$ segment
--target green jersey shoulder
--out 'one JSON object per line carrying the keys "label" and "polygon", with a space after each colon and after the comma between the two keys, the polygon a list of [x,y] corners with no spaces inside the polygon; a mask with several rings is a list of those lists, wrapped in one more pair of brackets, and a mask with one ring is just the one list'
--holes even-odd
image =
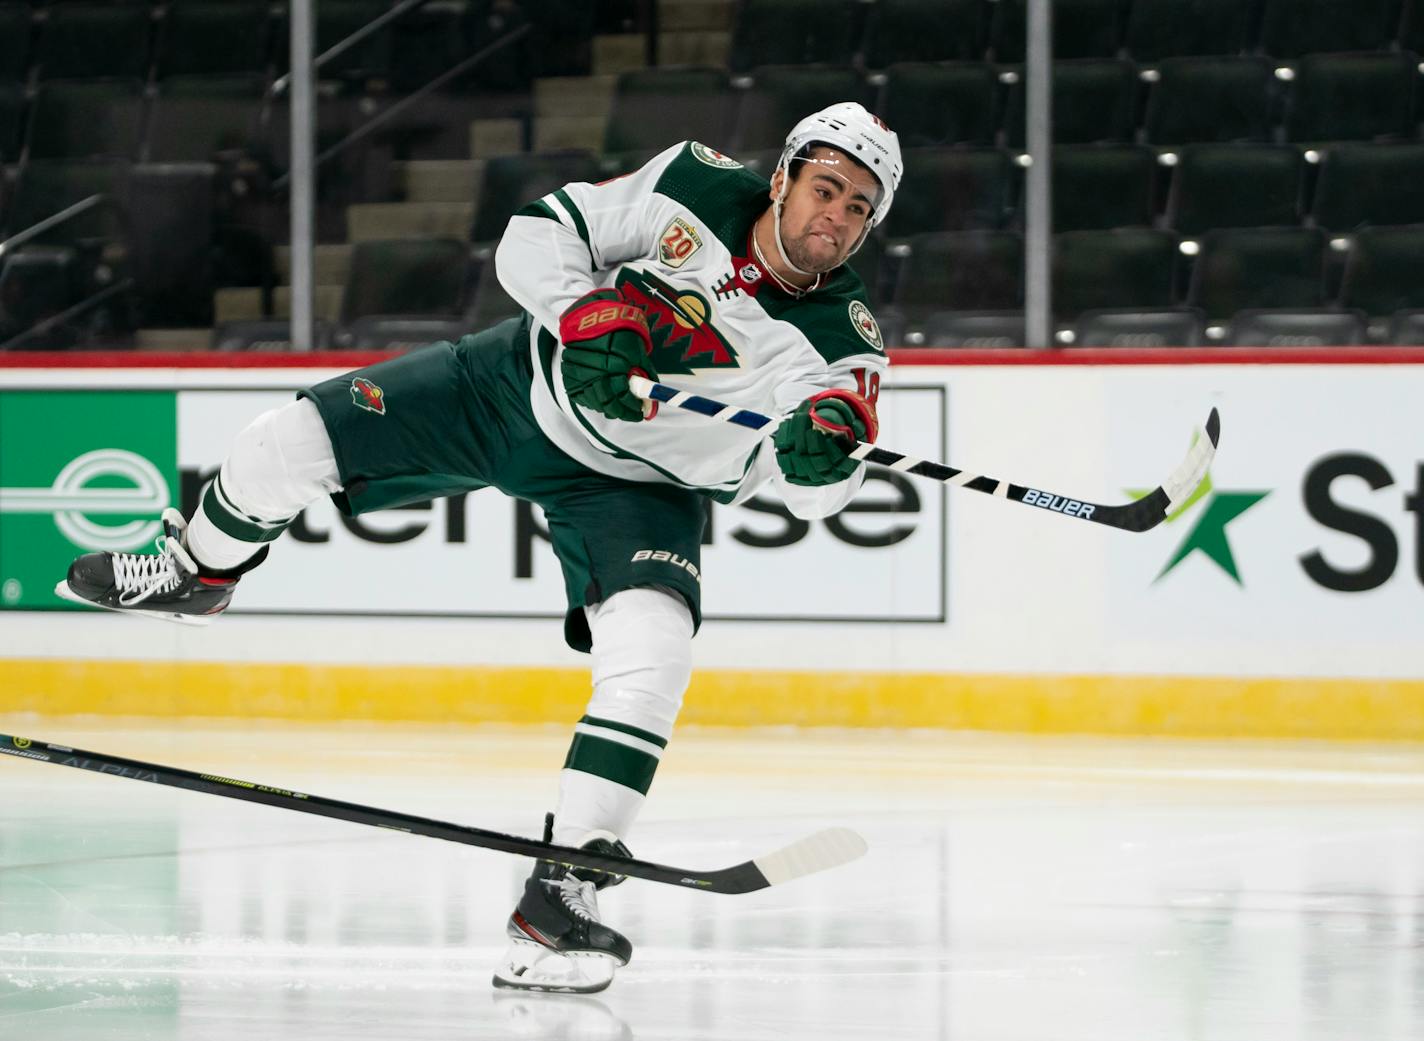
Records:
{"label": "green jersey shoulder", "polygon": [[804,334],[828,365],[856,355],[883,354],[885,347],[879,327],[870,309],[864,284],[850,265],[843,264],[832,272],[823,286],[807,296],[794,299],[783,295],[762,294],[758,298],[772,318],[791,323]]}
{"label": "green jersey shoulder", "polygon": [[686,142],[661,174],[653,190],[687,207],[735,256],[743,250],[746,231],[768,204],[769,182],[737,161],[699,142]]}

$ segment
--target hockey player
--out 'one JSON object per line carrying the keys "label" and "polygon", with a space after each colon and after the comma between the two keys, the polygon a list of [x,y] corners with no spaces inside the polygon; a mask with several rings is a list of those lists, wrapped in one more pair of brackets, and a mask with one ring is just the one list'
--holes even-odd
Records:
{"label": "hockey player", "polygon": [[[566,641],[592,656],[592,696],[571,740],[547,837],[558,843],[627,856],[624,842],[648,790],[690,678],[690,642],[700,623],[700,542],[707,498],[737,504],[770,482],[798,518],[820,518],[846,506],[864,477],[841,435],[874,441],[884,347],[860,280],[844,263],[888,212],[902,172],[897,136],[859,104],[839,103],[794,126],[769,183],[708,146],[689,141],[668,149],[630,175],[600,184],[572,183],[526,206],[511,219],[494,258],[501,283],[525,313],[490,329],[411,353],[315,385],[243,429],[191,519],[167,509],[157,554],[93,553],[78,558],[56,592],[84,603],[187,621],[203,620],[226,609],[240,576],[266,559],[269,545],[304,507],[326,494],[351,515],[491,486],[542,506],[567,587]],[[595,892],[621,878],[540,862],[508,923],[509,951],[494,975],[497,986],[586,992],[602,989],[631,955],[630,941],[600,920]],[[785,418],[771,436],[645,403],[628,390],[634,373]]]}

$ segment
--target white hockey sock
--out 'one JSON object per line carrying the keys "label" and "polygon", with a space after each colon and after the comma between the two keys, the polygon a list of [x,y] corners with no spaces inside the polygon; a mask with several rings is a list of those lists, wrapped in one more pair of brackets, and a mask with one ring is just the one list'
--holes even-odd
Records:
{"label": "white hockey sock", "polygon": [[592,640],[594,690],[585,716],[578,722],[561,777],[559,802],[555,815],[554,841],[563,844],[576,844],[591,831],[607,831],[624,839],[639,812],[676,719],[690,677],[693,624],[690,611],[680,594],[657,587],[624,590],[587,609]]}
{"label": "white hockey sock", "polygon": [[303,398],[262,414],[239,434],[219,473],[201,494],[199,507],[189,522],[186,546],[203,567],[222,571],[238,567],[279,535],[307,504],[341,487],[329,437],[315,405]]}

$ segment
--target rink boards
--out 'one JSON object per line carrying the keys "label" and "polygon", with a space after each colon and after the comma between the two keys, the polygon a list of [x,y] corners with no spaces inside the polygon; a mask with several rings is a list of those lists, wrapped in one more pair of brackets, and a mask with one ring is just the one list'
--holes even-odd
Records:
{"label": "rink boards", "polygon": [[[702,559],[704,624],[683,720],[711,724],[810,724],[1143,733],[1423,738],[1424,646],[1418,638],[1424,586],[1424,353],[1361,351],[1246,354],[1239,352],[898,355],[882,396],[882,446],[1077,499],[1124,503],[1165,479],[1213,405],[1222,413],[1222,442],[1207,492],[1154,532],[1133,534],[879,470],[847,513],[828,521],[797,522],[766,497],[745,508],[713,508]],[[205,631],[68,610],[48,592],[70,557],[85,548],[135,548],[152,540],[151,516],[166,502],[191,503],[235,432],[256,413],[290,399],[291,390],[364,359],[317,356],[334,368],[213,368],[221,358],[126,358],[57,369],[0,359],[0,711],[554,722],[578,717],[587,693],[586,660],[561,646],[562,583],[537,512],[489,492],[345,522],[328,503],[312,507],[241,589],[240,609]]]}

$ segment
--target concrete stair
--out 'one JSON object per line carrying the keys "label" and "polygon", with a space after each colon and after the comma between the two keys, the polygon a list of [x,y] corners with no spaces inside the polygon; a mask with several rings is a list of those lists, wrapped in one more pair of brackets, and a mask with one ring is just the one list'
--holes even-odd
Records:
{"label": "concrete stair", "polygon": [[414,202],[359,204],[348,207],[348,239],[353,242],[400,238],[450,237],[463,240],[468,238],[475,211],[475,202]]}
{"label": "concrete stair", "polygon": [[646,37],[640,34],[595,35],[593,42],[592,70],[595,75],[615,75],[621,72],[644,68],[646,52]]}
{"label": "concrete stair", "polygon": [[732,34],[730,30],[695,30],[687,31],[666,32],[661,35],[659,45],[659,65],[699,65],[722,66],[726,65],[731,45]]}
{"label": "concrete stair", "polygon": [[[236,287],[219,289],[215,294],[215,323],[231,321],[262,319],[261,288]],[[332,322],[339,321],[344,293],[344,285],[316,285],[314,289],[314,305],[315,317]],[[289,317],[291,313],[291,295],[289,286],[277,286],[274,291],[274,317]]]}
{"label": "concrete stair", "polygon": [[394,171],[396,187],[408,202],[477,202],[485,164],[483,160],[422,160],[396,163]]}
{"label": "concrete stair", "polygon": [[[658,0],[658,26],[661,34],[672,32],[707,31],[730,31],[734,25],[736,0]],[[662,54],[660,41],[660,61],[665,64],[671,64]]]}
{"label": "concrete stair", "polygon": [[[317,244],[314,249],[313,261],[314,283],[320,285],[344,285],[349,274],[352,249],[351,243]],[[279,246],[275,257],[278,279],[283,285],[291,283],[291,252],[289,246]]]}
{"label": "concrete stair", "polygon": [[523,124],[520,120],[511,118],[473,120],[469,129],[469,151],[472,159],[482,159],[522,152],[524,136]]}

